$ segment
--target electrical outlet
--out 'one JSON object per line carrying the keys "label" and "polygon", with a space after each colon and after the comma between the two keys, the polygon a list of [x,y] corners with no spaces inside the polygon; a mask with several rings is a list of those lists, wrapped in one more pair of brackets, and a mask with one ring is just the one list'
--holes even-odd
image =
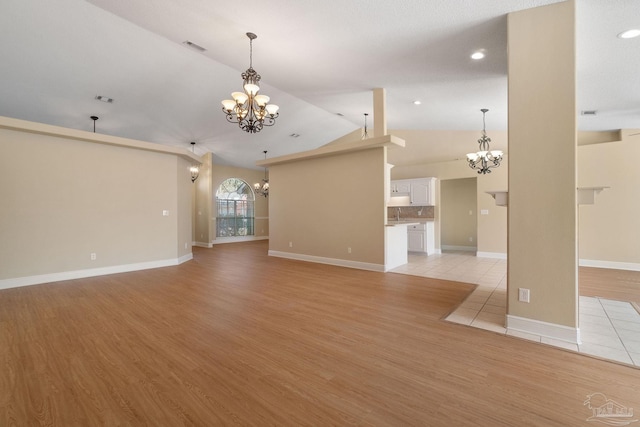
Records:
{"label": "electrical outlet", "polygon": [[186,249],[188,249],[188,244],[189,243],[185,242],[184,247]]}
{"label": "electrical outlet", "polygon": [[96,253],[91,253],[90,255],[90,259],[93,261],[94,261],[98,258],[97,257]]}
{"label": "electrical outlet", "polygon": [[289,245],[290,248],[293,247],[293,242],[291,241],[290,240]]}
{"label": "electrical outlet", "polygon": [[469,237],[469,242],[473,242],[473,237]]}
{"label": "electrical outlet", "polygon": [[530,290],[525,288],[519,288],[518,291],[518,300],[521,302],[529,303],[530,301]]}
{"label": "electrical outlet", "polygon": [[348,247],[347,250],[348,253],[350,254],[352,252],[351,247]]}
{"label": "electrical outlet", "polygon": [[163,210],[162,213],[163,216],[169,216],[169,211],[167,210]]}

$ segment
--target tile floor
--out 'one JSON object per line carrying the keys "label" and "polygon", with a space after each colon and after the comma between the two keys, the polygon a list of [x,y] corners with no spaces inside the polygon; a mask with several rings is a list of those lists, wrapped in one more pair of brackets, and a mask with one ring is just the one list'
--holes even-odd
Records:
{"label": "tile floor", "polygon": [[420,254],[409,254],[409,263],[392,270],[392,272],[470,283],[478,285],[472,293],[446,320],[551,345],[640,367],[640,315],[631,304],[627,302],[608,300],[600,298],[580,297],[579,308],[580,331],[582,344],[578,345],[535,335],[506,330],[504,326],[506,311],[506,260],[476,257],[475,253],[455,251],[428,256]]}

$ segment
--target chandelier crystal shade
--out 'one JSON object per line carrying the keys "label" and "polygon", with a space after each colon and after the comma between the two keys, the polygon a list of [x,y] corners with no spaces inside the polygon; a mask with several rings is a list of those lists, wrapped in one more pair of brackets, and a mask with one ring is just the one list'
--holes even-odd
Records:
{"label": "chandelier crystal shade", "polygon": [[250,66],[241,76],[244,82],[242,92],[233,92],[231,100],[227,99],[222,101],[222,108],[228,122],[233,123],[237,123],[241,129],[249,133],[256,133],[261,131],[264,126],[271,126],[275,124],[275,120],[279,115],[278,111],[279,107],[274,104],[269,104],[270,98],[263,94],[259,94],[260,89],[259,84],[261,77],[252,67],[252,41],[258,37],[253,33],[245,33],[250,40]]}
{"label": "chandelier crystal shade", "polygon": [[[254,190],[257,195],[261,195],[265,197],[268,197],[269,193],[269,181],[267,178],[267,170],[265,166],[264,171],[264,178],[262,179],[262,183],[255,183],[254,186]],[[266,160],[267,151],[265,149],[264,153],[265,157]]]}
{"label": "chandelier crystal shade", "polygon": [[483,109],[479,110],[483,113],[483,127],[481,139],[478,139],[479,147],[479,151],[467,154],[467,160],[469,165],[472,169],[476,169],[478,174],[486,174],[491,172],[490,168],[495,168],[499,166],[503,156],[503,152],[500,150],[490,150],[489,144],[491,140],[486,134],[485,116],[489,109]]}

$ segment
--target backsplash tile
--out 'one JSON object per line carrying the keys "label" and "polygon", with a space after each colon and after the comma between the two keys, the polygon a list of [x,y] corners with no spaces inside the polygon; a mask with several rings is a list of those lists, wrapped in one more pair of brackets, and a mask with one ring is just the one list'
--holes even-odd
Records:
{"label": "backsplash tile", "polygon": [[404,206],[402,207],[388,207],[387,217],[390,219],[394,219],[398,217],[397,216],[398,209],[400,209],[400,219],[434,219],[434,206]]}

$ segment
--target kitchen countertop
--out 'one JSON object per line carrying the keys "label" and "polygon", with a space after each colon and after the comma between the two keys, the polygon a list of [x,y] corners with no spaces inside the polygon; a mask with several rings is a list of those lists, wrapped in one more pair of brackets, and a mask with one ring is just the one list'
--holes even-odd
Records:
{"label": "kitchen countertop", "polygon": [[418,221],[403,220],[399,221],[391,220],[393,221],[388,221],[386,225],[388,227],[402,226],[415,225],[420,224],[420,222]]}
{"label": "kitchen countertop", "polygon": [[432,222],[435,220],[432,218],[427,218],[421,217],[423,218],[402,218],[398,221],[394,219],[390,219],[388,220],[386,225],[389,226],[404,225],[408,225],[412,224],[413,225],[421,223]]}

